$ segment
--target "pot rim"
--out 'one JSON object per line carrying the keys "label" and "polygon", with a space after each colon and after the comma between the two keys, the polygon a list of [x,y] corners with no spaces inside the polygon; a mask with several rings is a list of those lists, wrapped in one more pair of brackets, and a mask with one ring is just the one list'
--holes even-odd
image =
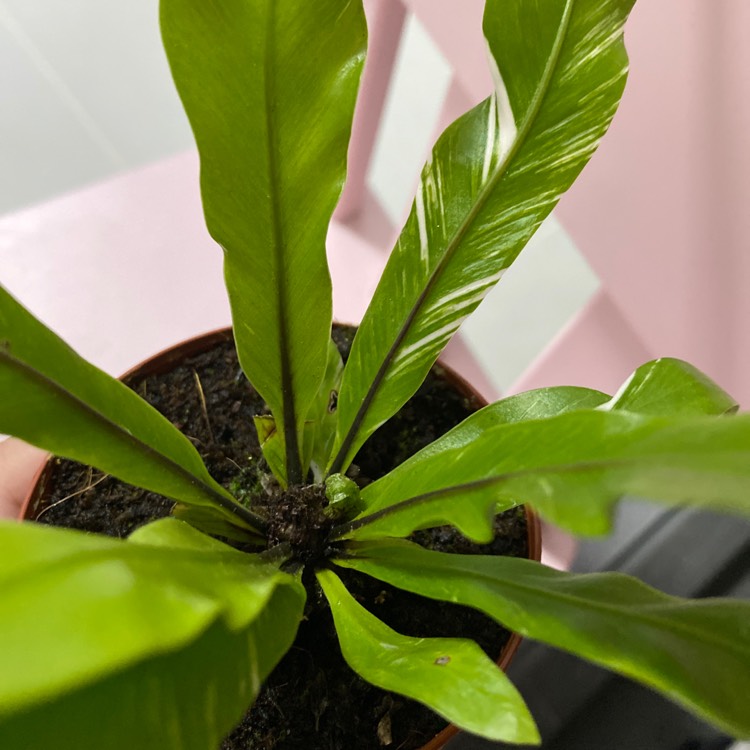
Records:
{"label": "pot rim", "polygon": [[[123,380],[134,375],[150,375],[164,372],[185,357],[205,351],[218,342],[230,340],[233,336],[232,327],[223,327],[196,336],[164,349],[126,371],[119,379]],[[32,520],[32,505],[37,503],[42,499],[46,483],[50,477],[55,457],[51,455],[40,467],[33,478],[31,486],[19,513],[19,520]],[[540,521],[536,513],[528,505],[524,506],[527,525],[527,537],[528,559],[540,562],[542,545]],[[487,400],[462,376],[439,359],[437,363],[444,372],[445,376],[453,385],[481,408],[488,404]],[[501,651],[496,663],[504,672],[508,666],[522,642],[522,636],[513,631]],[[449,724],[419,750],[440,750],[446,742],[458,733],[459,729],[454,724]]]}

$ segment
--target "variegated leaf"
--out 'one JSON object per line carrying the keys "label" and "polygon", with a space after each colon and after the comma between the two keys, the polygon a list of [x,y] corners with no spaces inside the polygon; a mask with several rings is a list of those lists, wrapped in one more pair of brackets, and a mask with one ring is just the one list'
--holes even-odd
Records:
{"label": "variegated leaf", "polygon": [[588,161],[612,119],[622,93],[627,73],[627,59],[622,40],[623,25],[635,0],[487,0],[484,28],[494,62],[496,93],[451,125],[439,140],[423,172],[413,208],[358,333],[343,379],[339,404],[339,425],[331,473],[345,469],[365,439],[404,404],[417,388],[447,341],[502,275]]}
{"label": "variegated leaf", "polygon": [[661,358],[641,365],[622,386],[612,399],[600,406],[600,410],[619,410],[652,415],[718,415],[735,413],[738,409],[737,401],[706,375],[690,364],[681,360],[672,358]]}

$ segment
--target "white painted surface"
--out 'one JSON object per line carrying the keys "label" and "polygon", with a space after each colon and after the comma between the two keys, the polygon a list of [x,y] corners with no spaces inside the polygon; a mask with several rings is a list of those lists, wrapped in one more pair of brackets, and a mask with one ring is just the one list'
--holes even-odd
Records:
{"label": "white painted surface", "polygon": [[4,213],[111,174],[115,167],[94,145],[89,135],[75,116],[62,102],[47,78],[28,58],[7,25],[0,23],[0,214]]}
{"label": "white painted surface", "polygon": [[395,79],[391,86],[386,103],[386,113],[377,138],[368,183],[381,202],[386,212],[396,226],[402,224],[412,200],[422,166],[429,151],[442,106],[449,87],[452,75],[451,69],[420,23],[413,15],[409,15],[395,67]]}
{"label": "white painted surface", "polygon": [[587,304],[599,288],[599,280],[553,215],[545,221],[516,261],[463,326],[462,331],[468,345],[499,392],[506,391],[574,316]]}
{"label": "white painted surface", "polygon": [[151,0],[135,0],[125,3],[114,0],[0,0],[0,215],[191,147],[192,137],[172,83],[159,38],[157,3]]}

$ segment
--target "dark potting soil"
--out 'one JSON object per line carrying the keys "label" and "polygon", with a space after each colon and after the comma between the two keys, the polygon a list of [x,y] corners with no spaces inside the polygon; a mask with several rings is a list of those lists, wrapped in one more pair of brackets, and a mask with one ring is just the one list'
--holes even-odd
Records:
{"label": "dark potting soil", "polygon": [[[409,750],[421,747],[443,728],[446,722],[420,704],[372,686],[352,672],[341,656],[329,609],[312,578],[308,606],[293,647],[274,670],[249,713],[221,745],[221,750],[375,750],[385,747]],[[263,492],[261,479],[266,469],[251,418],[268,410],[249,384],[239,366],[230,335],[216,346],[189,358],[163,374],[129,378],[128,384],[183,431],[194,443],[215,479],[239,497]],[[152,493],[132,487],[72,461],[56,460],[43,507],[37,511],[40,522],[124,538],[139,526],[169,514],[172,502]],[[419,390],[399,414],[370,438],[355,459],[360,484],[376,479],[463,420],[479,405],[454,389],[437,365]],[[360,603],[400,633],[417,637],[470,637],[476,641],[495,660],[510,634],[474,610],[419,597],[357,573],[339,568],[335,569]],[[449,552],[527,556],[526,518],[521,508],[497,516],[495,541],[488,545],[473,545],[449,526],[416,533],[413,539],[424,546]],[[333,336],[346,359],[354,330],[339,327]]]}

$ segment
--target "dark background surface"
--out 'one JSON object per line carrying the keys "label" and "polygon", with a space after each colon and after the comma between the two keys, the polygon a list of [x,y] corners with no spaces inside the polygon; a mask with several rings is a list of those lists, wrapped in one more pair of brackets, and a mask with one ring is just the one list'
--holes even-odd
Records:
{"label": "dark background surface", "polygon": [[[545,750],[723,750],[732,746],[734,741],[647,688],[557,650],[525,640],[508,672],[527,702],[539,726]],[[692,510],[675,510],[635,501],[621,505],[614,535],[603,541],[583,541],[571,570],[577,572],[618,571],[635,576],[669,594],[692,598],[714,596],[750,599],[750,522]],[[460,735],[448,744],[448,750],[495,750],[514,747]]]}

